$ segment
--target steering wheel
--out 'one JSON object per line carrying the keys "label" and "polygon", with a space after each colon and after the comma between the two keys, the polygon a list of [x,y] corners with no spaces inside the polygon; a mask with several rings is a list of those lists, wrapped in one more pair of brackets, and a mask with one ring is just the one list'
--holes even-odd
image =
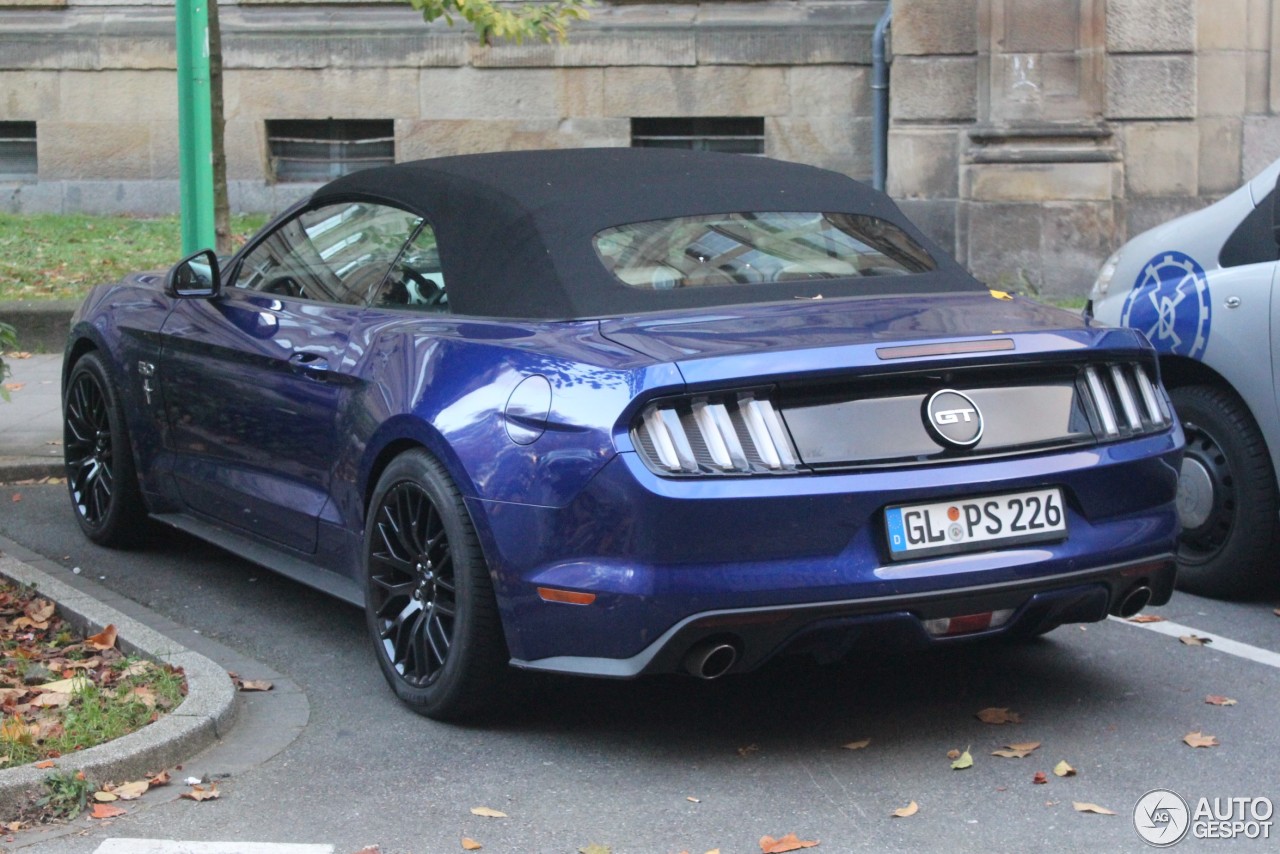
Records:
{"label": "steering wheel", "polygon": [[440,309],[447,305],[447,293],[435,280],[411,268],[405,267],[403,271],[404,276],[415,284],[421,299],[417,304],[410,301],[410,305]]}

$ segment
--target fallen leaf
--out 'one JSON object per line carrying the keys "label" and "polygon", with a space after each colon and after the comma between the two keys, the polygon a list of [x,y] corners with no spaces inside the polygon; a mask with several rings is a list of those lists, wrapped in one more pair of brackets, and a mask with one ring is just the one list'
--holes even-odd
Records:
{"label": "fallen leaf", "polygon": [[869,738],[847,743],[841,746],[843,749],[850,750],[857,750],[864,749],[869,746],[871,740]]}
{"label": "fallen leaf", "polygon": [[376,845],[370,845],[362,848],[358,851],[354,852],[354,854],[381,854],[380,846]]}
{"label": "fallen leaf", "polygon": [[1033,777],[1032,784],[1047,784],[1048,781],[1047,776],[1044,771],[1037,771]]}
{"label": "fallen leaf", "polygon": [[993,707],[983,709],[976,713],[976,717],[982,722],[995,725],[1001,725],[1007,723],[1021,723],[1021,719],[1018,713],[1010,712],[1007,707],[997,708]]}
{"label": "fallen leaf", "polygon": [[787,852],[819,846],[819,841],[801,841],[795,833],[790,833],[785,836],[777,839],[767,835],[761,838],[759,842],[762,854],[781,854]]}
{"label": "fallen leaf", "polygon": [[133,800],[140,797],[148,791],[150,785],[147,780],[138,780],[125,783],[112,789],[111,792],[122,800]]}
{"label": "fallen leaf", "polygon": [[1273,613],[1275,616],[1280,617],[1280,608],[1275,608],[1277,609],[1273,609]]}
{"label": "fallen leaf", "polygon": [[952,749],[947,752],[947,758],[951,760],[955,760],[959,758],[962,752],[956,749]]}
{"label": "fallen leaf", "polygon": [[84,676],[74,676],[74,677],[46,683],[36,686],[41,692],[59,694],[74,694],[87,690],[92,683]]}
{"label": "fallen leaf", "polygon": [[103,803],[107,803],[115,801],[119,799],[118,795],[112,792],[106,791],[98,791],[93,794],[94,801]]}
{"label": "fallen leaf", "polygon": [[469,851],[480,850],[483,846],[475,840],[468,837],[463,837],[461,840],[461,847],[465,850]]}
{"label": "fallen leaf", "polygon": [[503,812],[486,807],[474,807],[470,809],[471,814],[482,817],[499,818],[508,818],[508,815]]}
{"label": "fallen leaf", "polygon": [[737,749],[738,754],[744,758],[752,754],[759,751],[759,746],[753,743]]}
{"label": "fallen leaf", "polygon": [[596,844],[591,844],[577,849],[580,854],[611,854],[611,849],[607,846]]}
{"label": "fallen leaf", "polygon": [[56,763],[52,760],[44,760],[39,762],[35,763],[34,767],[41,770],[55,767]]}
{"label": "fallen leaf", "polygon": [[1079,802],[1073,801],[1073,806],[1076,811],[1084,813],[1091,813],[1105,815],[1116,815],[1115,812],[1099,805],[1087,802]]}
{"label": "fallen leaf", "polygon": [[1182,740],[1189,746],[1195,748],[1219,746],[1220,743],[1216,737],[1211,735],[1204,735],[1199,731],[1188,733]]}
{"label": "fallen leaf", "polygon": [[25,744],[32,744],[39,735],[39,727],[25,722],[15,715],[6,714],[4,719],[0,726],[0,739]]}
{"label": "fallen leaf", "polygon": [[18,503],[22,501],[22,493],[13,493],[11,500],[14,503]]}
{"label": "fallen leaf", "polygon": [[916,814],[919,808],[917,803],[913,799],[907,806],[893,810],[890,817],[899,817],[901,818],[910,817]]}
{"label": "fallen leaf", "polygon": [[37,598],[32,600],[24,609],[25,615],[35,622],[45,622],[52,618],[56,611],[56,605],[51,601]]}
{"label": "fallen leaf", "polygon": [[1152,614],[1140,614],[1128,619],[1129,622],[1142,624],[1166,621],[1164,617]]}
{"label": "fallen leaf", "polygon": [[190,791],[181,793],[180,798],[190,799],[197,802],[219,798],[219,792],[216,785],[210,785],[207,789],[199,785],[194,785]]}
{"label": "fallen leaf", "polygon": [[150,776],[147,780],[148,785],[152,787],[166,785],[170,782],[170,774],[166,771],[162,771],[157,774]]}
{"label": "fallen leaf", "polygon": [[15,392],[25,388],[25,383],[18,382],[17,382],[3,384],[5,389],[10,392]]}
{"label": "fallen leaf", "polygon": [[1202,646],[1211,643],[1213,639],[1192,634],[1185,636],[1180,636],[1179,639],[1184,645]]}
{"label": "fallen leaf", "polygon": [[27,822],[23,821],[11,821],[3,825],[5,829],[11,833],[16,833],[26,828]]}
{"label": "fallen leaf", "polygon": [[1041,743],[1037,741],[1033,741],[1029,742],[1012,743],[1005,746],[1011,750],[1026,751],[1033,751],[1037,749],[1041,746]]}
{"label": "fallen leaf", "polygon": [[155,708],[157,704],[157,699],[153,688],[146,686],[138,686],[131,689],[124,694],[120,696],[120,699],[131,699],[144,705],[151,709]]}
{"label": "fallen leaf", "polygon": [[95,819],[105,819],[117,817],[126,814],[126,810],[120,807],[104,803],[98,803],[93,805],[90,818]]}
{"label": "fallen leaf", "polygon": [[1053,772],[1056,776],[1066,778],[1064,777],[1076,776],[1077,771],[1064,760],[1061,761],[1054,767]]}
{"label": "fallen leaf", "polygon": [[272,690],[273,686],[272,682],[264,680],[240,680],[237,684],[238,690],[246,692],[262,692]]}
{"label": "fallen leaf", "polygon": [[114,648],[117,638],[117,630],[113,624],[108,624],[103,630],[98,633],[87,638],[84,642],[86,647],[100,651]]}
{"label": "fallen leaf", "polygon": [[1208,695],[1205,699],[1205,703],[1217,706],[1233,706],[1238,704],[1237,700],[1225,696],[1217,695]]}
{"label": "fallen leaf", "polygon": [[972,767],[974,763],[971,754],[967,748],[964,752],[951,763],[952,770],[964,770]]}
{"label": "fallen leaf", "polygon": [[1017,748],[1010,745],[1005,748],[993,751],[991,755],[1007,758],[1018,759],[1024,758],[1032,753],[1035,748]]}

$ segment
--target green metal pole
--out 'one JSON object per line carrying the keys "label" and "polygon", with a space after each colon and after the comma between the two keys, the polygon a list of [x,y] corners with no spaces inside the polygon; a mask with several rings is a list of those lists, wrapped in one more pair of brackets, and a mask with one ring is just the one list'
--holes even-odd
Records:
{"label": "green metal pole", "polygon": [[217,0],[176,0],[176,29],[179,117],[181,224],[183,253],[190,254],[215,245],[210,79],[207,3]]}

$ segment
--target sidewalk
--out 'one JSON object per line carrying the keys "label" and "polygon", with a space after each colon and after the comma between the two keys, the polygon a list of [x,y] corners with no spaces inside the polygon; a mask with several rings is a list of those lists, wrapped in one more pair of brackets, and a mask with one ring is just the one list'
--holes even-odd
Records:
{"label": "sidewalk", "polygon": [[11,375],[3,381],[10,389],[10,402],[0,401],[0,483],[62,475],[63,461],[60,391],[62,355],[58,354],[36,354],[24,359],[6,357],[6,363],[11,366]]}
{"label": "sidewalk", "polygon": [[[21,584],[31,584],[57,603],[61,616],[87,635],[115,624],[121,649],[184,668],[189,688],[183,704],[160,720],[129,735],[57,761],[57,768],[83,770],[95,781],[122,780],[183,763],[193,772],[203,768],[222,774],[246,770],[283,749],[305,728],[310,710],[304,693],[284,675],[81,577],[67,574],[60,565],[0,536],[0,574]],[[63,475],[60,381],[61,353],[5,359],[11,366],[9,403],[0,400],[0,484]],[[9,818],[50,772],[29,766],[0,770],[0,819]],[[239,701],[226,671],[233,669],[245,677],[273,682],[273,691]],[[74,822],[57,831],[29,830],[30,839],[55,838],[62,833],[83,834],[84,825]],[[156,805],[178,798],[181,786],[149,798]],[[234,722],[237,736],[229,739]]]}

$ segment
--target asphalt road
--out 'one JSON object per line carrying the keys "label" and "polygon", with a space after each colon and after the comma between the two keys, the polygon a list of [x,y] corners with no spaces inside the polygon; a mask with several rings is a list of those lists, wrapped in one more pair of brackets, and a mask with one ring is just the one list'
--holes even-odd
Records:
{"label": "asphalt road", "polygon": [[[61,487],[0,487],[0,534],[286,674],[301,686],[311,703],[311,721],[301,736],[276,757],[224,783],[219,801],[145,804],[111,826],[32,845],[29,852],[89,853],[110,836],[332,844],[339,853],[378,843],[383,854],[457,852],[469,836],[490,852],[574,852],[593,843],[628,852],[759,852],[763,835],[821,841],[818,851],[912,851],[1147,850],[1132,826],[1133,806],[1149,789],[1169,788],[1188,799],[1266,796],[1280,804],[1280,739],[1274,721],[1280,694],[1280,623],[1275,596],[1248,603],[1222,603],[1181,594],[1157,613],[1186,626],[1256,647],[1255,660],[1116,621],[1060,629],[1040,641],[1018,645],[975,646],[910,657],[885,649],[830,668],[789,660],[752,675],[707,683],[679,677],[623,683],[562,679],[519,681],[522,701],[497,720],[473,727],[437,724],[403,709],[386,688],[365,637],[361,612],[177,533],[160,531],[145,550],[116,553],[93,546],[79,536]],[[1006,707],[1022,716],[1020,724],[988,725],[974,717],[986,707]],[[991,756],[1005,744],[1035,741],[1043,745],[1024,760]],[[1193,750],[1181,740],[1193,730],[1215,735],[1221,746]],[[1230,841],[1186,839],[1177,850],[1219,850]],[[948,751],[969,748],[975,766],[952,771]],[[1274,850],[1275,841],[1236,840],[1232,850]],[[1103,805],[1117,816],[1076,812],[1075,801]],[[1219,708],[1204,702],[1208,694],[1232,697],[1238,705]],[[479,805],[506,812],[508,819],[472,816]],[[907,819],[889,815],[913,800],[920,811]],[[1079,772],[1063,779],[1051,772],[1061,759]],[[841,746],[870,738],[860,751]]]}

